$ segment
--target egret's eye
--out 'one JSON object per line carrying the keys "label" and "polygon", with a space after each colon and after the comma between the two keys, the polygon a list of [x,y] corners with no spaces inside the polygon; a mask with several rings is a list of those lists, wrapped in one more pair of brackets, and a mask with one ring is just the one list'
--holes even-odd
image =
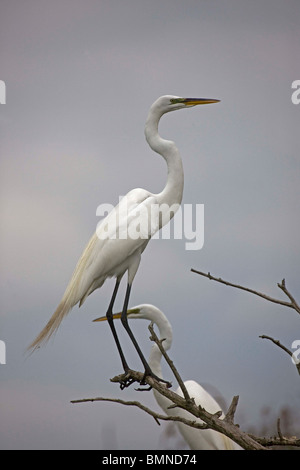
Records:
{"label": "egret's eye", "polygon": [[176,98],[174,99],[170,99],[170,103],[173,104],[181,103],[184,102],[184,98]]}

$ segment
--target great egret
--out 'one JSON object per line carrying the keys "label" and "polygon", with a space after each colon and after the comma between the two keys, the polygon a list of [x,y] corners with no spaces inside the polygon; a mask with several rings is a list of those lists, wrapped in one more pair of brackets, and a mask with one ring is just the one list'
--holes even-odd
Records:
{"label": "great egret", "polygon": [[[146,247],[152,235],[156,232],[173,217],[180,204],[182,199],[184,178],[181,158],[178,149],[172,141],[165,140],[160,137],[158,131],[159,120],[166,113],[172,111],[204,104],[215,103],[219,101],[214,99],[182,98],[175,96],[162,96],[156,100],[150,109],[145,126],[145,137],[150,147],[165,159],[168,171],[167,182],[164,189],[159,194],[153,194],[144,189],[138,188],[129,192],[107,216],[98,227],[82,254],[61,301],[56,310],[45,327],[28,348],[33,350],[46,342],[57,329],[63,319],[77,303],[81,306],[87,297],[96,289],[101,287],[107,278],[116,277],[116,282],[106,315],[118,349],[124,370],[127,374],[129,368],[122,350],[113,322],[113,307],[119,286],[123,275],[127,271],[128,275],[127,288],[123,308],[122,322],[132,341],[140,357],[145,368],[145,375],[153,375],[129,327],[126,314],[130,295],[131,287],[139,265],[142,253]],[[151,211],[153,207],[157,207],[160,213],[158,217],[151,217]],[[130,384],[129,380],[124,383],[122,388]]]}
{"label": "great egret", "polygon": [[[191,449],[196,450],[242,450],[242,448],[228,437],[218,432],[211,429],[203,430],[196,429],[179,422],[177,422],[178,428],[184,439]],[[153,305],[149,304],[142,304],[128,310],[127,315],[129,319],[146,319],[156,324],[159,330],[160,339],[164,339],[163,346],[166,351],[171,348],[173,336],[172,331],[172,326],[163,312]],[[221,411],[221,407],[211,395],[198,383],[193,380],[189,380],[184,383],[191,398],[194,398],[196,405],[200,405],[207,411],[213,414]],[[153,390],[154,395],[157,402],[167,415],[174,416],[179,416],[183,418],[201,423],[203,422],[186,411],[180,408],[169,408],[172,402],[154,389]],[[162,369],[161,364],[162,354],[155,342],[151,349],[148,363],[153,373],[162,378]],[[181,396],[184,396],[180,387],[175,392]],[[107,317],[102,317],[93,321],[104,321]],[[121,314],[114,314],[115,319],[120,318]]]}

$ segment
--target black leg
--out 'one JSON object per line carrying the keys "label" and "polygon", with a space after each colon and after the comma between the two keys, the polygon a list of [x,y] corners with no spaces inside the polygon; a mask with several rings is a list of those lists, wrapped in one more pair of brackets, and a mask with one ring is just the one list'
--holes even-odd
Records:
{"label": "black leg", "polygon": [[113,319],[113,307],[118,290],[120,283],[121,282],[117,280],[115,286],[111,300],[106,314],[107,320],[110,326],[116,344],[118,349],[121,360],[124,370],[127,374],[129,368],[127,363],[123,352],[118,338]]}
{"label": "black leg", "polygon": [[162,382],[166,383],[170,388],[171,384],[170,383],[156,376],[152,371],[141,350],[134,336],[128,323],[127,311],[128,309],[129,300],[131,288],[131,285],[128,284],[127,287],[125,299],[122,312],[121,319],[122,323],[133,343],[143,364],[145,369],[144,378],[141,383],[142,385],[146,376],[150,376],[161,382]]}

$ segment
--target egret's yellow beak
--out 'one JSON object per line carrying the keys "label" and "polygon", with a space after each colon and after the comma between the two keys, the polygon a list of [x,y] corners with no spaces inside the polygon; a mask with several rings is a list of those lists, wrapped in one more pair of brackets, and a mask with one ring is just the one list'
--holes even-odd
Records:
{"label": "egret's yellow beak", "polygon": [[[127,310],[127,316],[131,314],[135,314],[139,313],[140,310],[138,308],[135,308]],[[96,319],[92,321],[94,322],[107,321],[107,317],[105,316],[101,316],[103,317],[96,318]],[[120,319],[121,317],[122,312],[120,312],[113,315],[113,319]]]}
{"label": "egret's yellow beak", "polygon": [[181,103],[187,106],[188,107],[190,107],[198,105],[208,104],[217,103],[221,101],[216,99],[198,98],[173,98],[175,99],[171,99],[171,103],[174,104]]}
{"label": "egret's yellow beak", "polygon": [[[94,322],[107,321],[107,317],[106,316],[102,316],[102,317],[97,318],[92,321]],[[114,314],[113,317],[114,319],[121,318],[121,313],[116,313],[118,314]]]}
{"label": "egret's yellow beak", "polygon": [[196,98],[185,98],[184,100],[183,98],[183,103],[187,106],[194,106],[199,105],[216,103],[220,102],[220,100],[214,99]]}

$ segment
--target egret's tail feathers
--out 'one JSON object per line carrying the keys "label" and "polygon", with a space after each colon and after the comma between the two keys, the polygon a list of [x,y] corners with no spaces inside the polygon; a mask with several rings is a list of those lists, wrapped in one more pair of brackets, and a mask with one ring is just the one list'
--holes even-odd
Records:
{"label": "egret's tail feathers", "polygon": [[105,279],[105,276],[100,277],[90,283],[89,276],[86,276],[86,272],[94,258],[94,253],[95,247],[99,240],[95,232],[80,258],[73,273],[72,277],[61,301],[56,310],[45,327],[27,349],[33,351],[47,342],[52,335],[58,328],[63,319],[78,302],[82,305],[88,295],[103,284]]}
{"label": "egret's tail feathers", "polygon": [[47,342],[55,331],[57,330],[60,324],[63,319],[69,312],[73,306],[69,300],[64,297],[58,306],[56,310],[50,319],[47,324],[35,339],[29,346],[27,349],[32,352]]}

